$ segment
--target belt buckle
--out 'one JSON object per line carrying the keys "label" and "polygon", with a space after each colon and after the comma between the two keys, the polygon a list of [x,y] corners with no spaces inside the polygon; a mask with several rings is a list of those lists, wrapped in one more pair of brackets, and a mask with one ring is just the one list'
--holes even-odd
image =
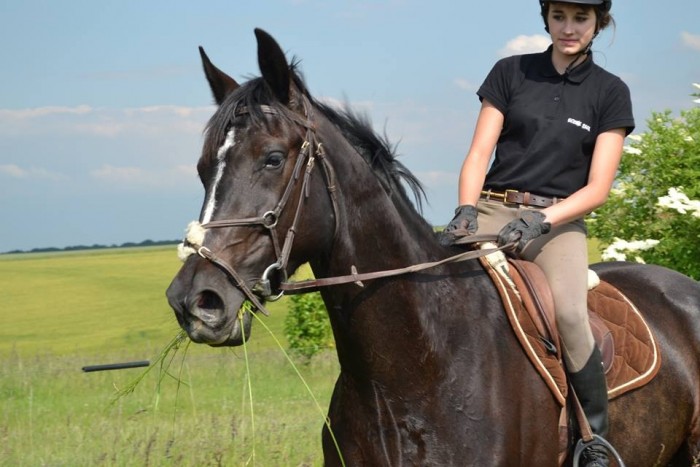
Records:
{"label": "belt buckle", "polygon": [[517,199],[518,191],[513,189],[506,189],[504,193],[503,194],[503,201],[504,203],[508,203],[517,204],[517,201],[509,201],[509,194],[510,194],[514,195],[512,199]]}

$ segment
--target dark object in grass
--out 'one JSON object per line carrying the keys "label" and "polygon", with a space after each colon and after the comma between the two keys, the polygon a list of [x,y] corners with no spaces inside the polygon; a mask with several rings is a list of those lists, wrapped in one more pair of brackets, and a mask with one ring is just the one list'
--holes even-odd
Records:
{"label": "dark object in grass", "polygon": [[91,372],[100,371],[115,370],[132,368],[147,367],[151,363],[147,360],[137,361],[120,363],[86,366],[82,367],[82,372]]}

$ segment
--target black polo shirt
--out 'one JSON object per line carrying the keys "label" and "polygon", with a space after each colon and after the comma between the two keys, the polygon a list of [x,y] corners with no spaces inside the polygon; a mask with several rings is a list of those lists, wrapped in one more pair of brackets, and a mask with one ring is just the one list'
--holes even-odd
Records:
{"label": "black polo shirt", "polygon": [[496,63],[477,93],[481,100],[486,99],[502,112],[505,118],[503,128],[497,144],[495,158],[486,178],[485,188],[502,191],[510,188],[546,196],[566,197],[586,185],[596,138],[601,132],[623,127],[628,135],[635,127],[629,90],[623,81],[594,63],[591,56],[568,74],[560,75],[551,62],[552,45],[546,52],[508,57]]}

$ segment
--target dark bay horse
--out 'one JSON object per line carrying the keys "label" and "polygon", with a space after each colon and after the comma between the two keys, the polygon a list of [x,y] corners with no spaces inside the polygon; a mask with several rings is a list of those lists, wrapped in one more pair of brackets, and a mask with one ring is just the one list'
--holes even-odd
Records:
{"label": "dark bay horse", "polygon": [[[411,201],[408,190],[423,193],[418,182],[395,158],[386,141],[371,130],[368,122],[347,110],[337,110],[312,98],[293,64],[289,64],[274,38],[256,29],[261,76],[240,84],[214,66],[200,48],[205,72],[218,108],[208,124],[198,171],[206,193],[199,221],[191,226],[188,236],[190,255],[166,292],[179,323],[196,343],[236,346],[249,336],[251,317],[237,312],[246,299],[261,305],[299,265],[309,262],[317,279],[388,270],[439,260],[458,252],[441,246],[435,233]],[[409,274],[331,285],[320,289],[333,327],[341,370],[329,407],[329,420],[345,465],[386,465],[557,466],[559,406],[523,352],[508,324],[496,291],[478,261],[463,261]],[[596,266],[598,273],[629,296],[643,312],[661,346],[663,363],[653,382],[612,401],[610,439],[629,467],[698,465],[700,454],[700,284],[675,272],[649,265],[614,263]],[[340,465],[342,460],[325,426],[322,440],[326,465]]]}

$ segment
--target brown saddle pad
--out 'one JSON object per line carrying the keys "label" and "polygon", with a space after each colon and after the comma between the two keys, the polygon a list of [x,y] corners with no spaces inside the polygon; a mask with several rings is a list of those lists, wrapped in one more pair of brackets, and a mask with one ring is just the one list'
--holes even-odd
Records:
{"label": "brown saddle pad", "polygon": [[650,328],[634,304],[621,292],[609,283],[602,281],[598,286],[589,291],[588,296],[589,317],[596,341],[601,342],[607,353],[606,378],[608,385],[608,395],[610,399],[617,397],[633,389],[641,387],[653,379],[662,364],[659,346]]}
{"label": "brown saddle pad", "polygon": [[[507,277],[500,273],[486,260],[482,258],[482,263],[498,289],[511,325],[525,352],[559,403],[564,407],[568,391],[565,368],[563,364],[551,293],[541,270],[533,263],[517,260],[509,260],[509,273]],[[589,318],[596,342],[603,354],[609,398],[614,398],[651,381],[658,371],[661,361],[658,345],[649,327],[636,307],[622,293],[609,283],[602,282],[588,293]]]}

